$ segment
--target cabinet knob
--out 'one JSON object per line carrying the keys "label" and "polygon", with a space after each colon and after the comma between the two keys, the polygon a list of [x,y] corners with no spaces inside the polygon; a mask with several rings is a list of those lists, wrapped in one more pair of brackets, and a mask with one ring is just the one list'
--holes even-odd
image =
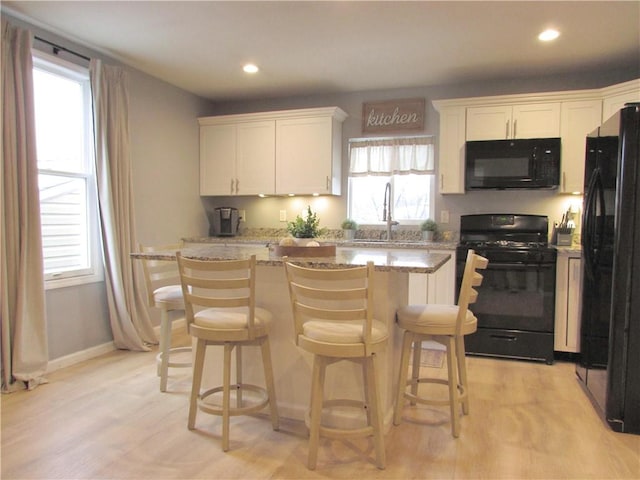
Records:
{"label": "cabinet knob", "polygon": [[236,184],[235,193],[238,194],[239,192],[239,179],[236,178]]}
{"label": "cabinet knob", "polygon": [[505,138],[508,139],[509,137],[509,120],[507,120],[505,126]]}
{"label": "cabinet knob", "polygon": [[513,137],[514,139],[517,138],[517,119],[514,120],[513,129]]}
{"label": "cabinet knob", "polygon": [[326,176],[326,190],[329,191],[330,187],[330,181],[328,176]]}
{"label": "cabinet knob", "polygon": [[230,194],[233,194],[234,192],[234,179],[232,178],[230,182]]}

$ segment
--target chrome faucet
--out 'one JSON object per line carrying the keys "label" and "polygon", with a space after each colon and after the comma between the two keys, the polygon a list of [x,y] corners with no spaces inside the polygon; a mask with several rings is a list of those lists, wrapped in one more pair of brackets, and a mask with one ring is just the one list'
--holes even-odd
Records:
{"label": "chrome faucet", "polygon": [[392,234],[391,230],[393,225],[397,225],[400,223],[392,220],[392,210],[391,206],[392,202],[391,191],[391,186],[390,182],[386,182],[385,191],[383,205],[383,219],[386,223],[386,240],[392,240]]}

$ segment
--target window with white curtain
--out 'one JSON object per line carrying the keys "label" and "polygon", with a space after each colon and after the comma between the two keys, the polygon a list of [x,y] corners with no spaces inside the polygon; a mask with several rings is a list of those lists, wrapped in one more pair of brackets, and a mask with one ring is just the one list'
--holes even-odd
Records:
{"label": "window with white curtain", "polygon": [[383,223],[383,206],[386,184],[391,183],[392,215],[394,220],[404,224],[417,224],[425,219],[433,217],[433,196],[435,169],[433,136],[418,136],[416,137],[395,137],[351,139],[349,143],[348,216],[361,224],[377,225]]}
{"label": "window with white curtain", "polygon": [[95,172],[93,157],[91,95],[88,69],[34,50],[34,66],[33,73],[37,155],[45,281],[47,289],[102,280],[103,276],[98,227]]}

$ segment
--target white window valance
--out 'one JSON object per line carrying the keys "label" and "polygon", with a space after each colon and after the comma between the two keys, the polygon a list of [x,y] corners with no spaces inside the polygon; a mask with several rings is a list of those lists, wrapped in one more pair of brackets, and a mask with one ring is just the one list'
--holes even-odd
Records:
{"label": "white window valance", "polygon": [[352,176],[414,174],[435,174],[435,168],[433,140],[433,136],[419,136],[417,137],[396,137],[353,139],[349,141],[349,150],[350,164],[349,175]]}

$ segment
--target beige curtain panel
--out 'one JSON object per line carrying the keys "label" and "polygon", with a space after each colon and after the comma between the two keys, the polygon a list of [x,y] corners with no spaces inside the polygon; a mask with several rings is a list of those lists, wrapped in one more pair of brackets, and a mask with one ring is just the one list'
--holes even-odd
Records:
{"label": "beige curtain panel", "polygon": [[136,285],[141,285],[137,278],[141,269],[135,269],[129,254],[137,248],[134,220],[134,212],[129,138],[127,76],[126,71],[119,67],[105,65],[99,60],[93,59],[90,65],[92,97],[93,101],[98,195],[105,266],[105,278],[111,326],[116,348],[143,351],[148,349],[146,344],[158,342],[146,308],[146,299]]}
{"label": "beige curtain panel", "polygon": [[26,387],[30,389],[46,381],[43,376],[47,369],[48,351],[45,311],[44,286],[36,148],[31,46],[33,37],[28,30],[15,27],[2,19],[2,132],[0,198],[0,213],[2,221],[0,232],[0,300],[2,391],[7,392]]}

